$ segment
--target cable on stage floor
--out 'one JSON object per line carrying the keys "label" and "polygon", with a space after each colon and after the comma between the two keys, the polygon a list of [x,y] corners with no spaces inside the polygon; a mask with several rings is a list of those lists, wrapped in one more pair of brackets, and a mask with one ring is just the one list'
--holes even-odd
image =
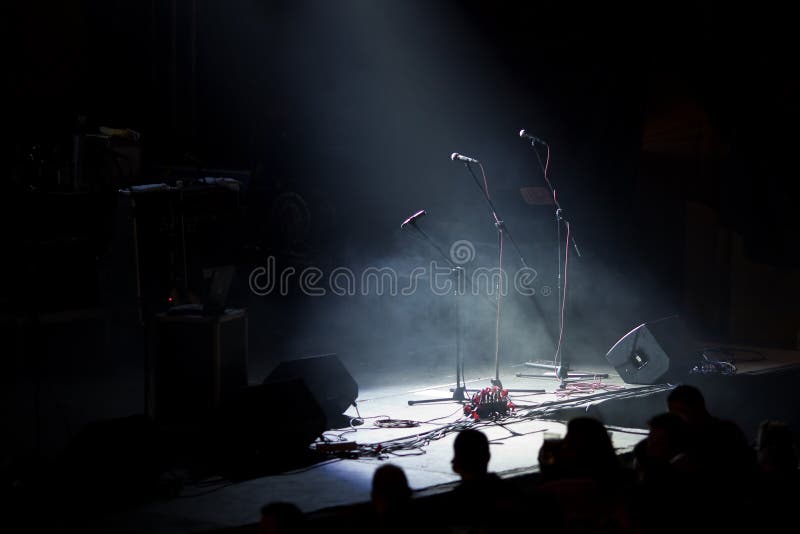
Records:
{"label": "cable on stage floor", "polygon": [[[514,433],[507,425],[535,419],[545,419],[562,410],[584,406],[603,400],[633,398],[671,389],[672,385],[655,385],[628,389],[613,385],[591,382],[576,387],[556,400],[530,405],[518,404],[515,412],[496,419],[475,421],[470,418],[462,417],[455,421],[443,424],[431,429],[411,435],[373,443],[354,444],[354,448],[346,453],[349,458],[370,458],[385,459],[391,456],[420,455],[425,453],[425,447],[434,441],[441,439],[450,434],[469,428],[477,428],[495,425],[500,426],[510,433]],[[376,419],[374,426],[348,430],[339,434],[339,439],[344,434],[367,428],[375,429],[382,428],[408,428],[417,427],[424,422],[389,418],[388,416],[365,417],[364,420]],[[577,397],[570,395],[582,392],[584,395]],[[529,432],[519,435],[527,435],[537,432]],[[449,415],[454,416],[460,409]]]}

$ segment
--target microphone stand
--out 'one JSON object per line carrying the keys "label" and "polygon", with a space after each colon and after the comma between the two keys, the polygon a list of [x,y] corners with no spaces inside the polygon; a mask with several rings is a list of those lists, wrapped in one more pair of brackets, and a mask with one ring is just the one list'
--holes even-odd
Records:
{"label": "microphone stand", "polygon": [[[608,374],[576,372],[570,372],[569,362],[563,356],[562,338],[564,327],[564,313],[566,301],[566,287],[567,263],[565,258],[564,267],[564,279],[562,285],[562,261],[561,232],[562,222],[566,227],[569,241],[566,245],[567,249],[571,243],[578,257],[582,257],[574,237],[570,234],[569,227],[570,223],[564,216],[564,211],[557,198],[556,192],[547,175],[547,166],[542,163],[541,157],[535,146],[538,141],[548,147],[548,161],[549,159],[549,145],[536,138],[529,138],[533,149],[554,203],[557,241],[557,289],[558,299],[556,312],[559,335],[558,345],[552,363],[526,362],[525,365],[534,368],[552,370],[559,381],[559,389],[565,389],[567,383],[587,379],[608,378]],[[517,373],[516,377],[537,378],[552,378],[548,374],[535,374]]]}
{"label": "microphone stand", "polygon": [[[500,378],[500,316],[502,297],[502,272],[503,246],[504,236],[508,236],[516,251],[523,266],[527,268],[527,264],[519,247],[504,222],[499,216],[497,210],[492,201],[486,189],[482,187],[480,181],[473,171],[469,161],[465,161],[464,163],[490,209],[494,225],[497,231],[498,241],[498,268],[501,274],[498,283],[496,298],[496,317],[495,340],[495,376],[491,381],[491,385],[503,388]],[[533,390],[529,389],[516,389],[515,392],[538,393],[544,393],[544,390],[538,389]]]}
{"label": "microphone stand", "polygon": [[412,219],[409,223],[419,234],[426,241],[437,251],[450,267],[452,276],[454,277],[454,288],[453,293],[455,305],[456,351],[456,384],[455,388],[451,390],[453,393],[452,397],[420,400],[407,400],[409,406],[420,404],[455,401],[461,403],[467,401],[466,388],[463,371],[463,356],[461,350],[461,327],[460,298],[462,291],[464,276],[464,269],[454,263],[450,257],[445,253],[443,249],[420,228],[416,225],[416,220]]}

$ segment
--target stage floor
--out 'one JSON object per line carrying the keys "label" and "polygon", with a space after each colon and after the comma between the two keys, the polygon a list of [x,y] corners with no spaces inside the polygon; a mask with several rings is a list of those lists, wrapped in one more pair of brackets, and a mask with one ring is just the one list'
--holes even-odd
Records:
{"label": "stage floor", "polygon": [[[451,471],[452,445],[456,432],[449,432],[415,450],[399,451],[384,458],[366,457],[351,459],[334,458],[296,471],[234,483],[222,481],[184,488],[179,498],[150,503],[114,516],[96,520],[97,524],[85,525],[84,531],[143,532],[167,533],[207,531],[253,524],[258,520],[260,507],[271,500],[293,502],[305,512],[369,501],[371,478],[376,468],[388,461],[403,468],[416,495],[426,495],[449,490],[459,477]],[[480,428],[490,438],[491,454],[490,470],[506,477],[538,471],[537,455],[545,433],[565,434],[565,426],[562,422],[546,419],[546,413],[566,405],[579,408],[601,400],[591,395],[625,396],[651,393],[652,387],[625,385],[612,368],[597,367],[589,371],[609,374],[609,378],[602,381],[603,388],[594,391],[574,392],[567,396],[558,393],[558,382],[553,378],[519,378],[514,375],[519,372],[542,372],[522,365],[504,367],[500,376],[517,408],[517,416],[498,423],[484,422]],[[342,438],[364,445],[376,444],[433,430],[458,421],[467,422],[461,405],[454,402],[408,405],[408,401],[450,397],[455,378],[453,374],[433,374],[414,380],[406,375],[403,383],[388,385],[377,380],[373,386],[367,376],[358,377],[360,386],[358,410],[365,423],[360,426],[327,432],[325,436],[334,440]],[[611,427],[610,436],[619,453],[629,452],[646,434],[646,430]],[[467,382],[468,390],[489,387],[493,369],[473,370],[475,378]],[[405,420],[420,423],[412,428],[379,428],[374,424],[378,419]],[[542,394],[513,392],[517,389],[546,389]],[[351,406],[346,415],[357,417],[356,410]]]}
{"label": "stage floor", "polygon": [[[378,444],[422,434],[427,438],[421,447],[399,451],[381,458],[374,454],[352,458],[332,458],[297,470],[235,482],[218,479],[208,479],[185,484],[178,497],[151,502],[69,525],[65,531],[98,532],[149,532],[165,534],[221,530],[256,524],[261,506],[272,501],[292,501],[306,513],[369,501],[372,474],[381,465],[388,461],[403,468],[416,495],[421,496],[447,491],[459,481],[450,464],[455,433],[442,430],[449,425],[466,422],[460,405],[454,402],[408,405],[408,401],[450,397],[456,376],[451,366],[407,370],[400,362],[383,362],[379,367],[373,362],[347,367],[359,386],[358,412],[351,406],[346,415],[365,419],[365,425],[326,432],[328,440],[344,439],[356,442],[363,451],[374,451]],[[479,428],[489,436],[491,448],[490,470],[506,477],[538,472],[537,455],[546,433],[565,434],[565,422],[576,416],[589,415],[605,422],[619,454],[630,451],[646,434],[647,419],[666,410],[666,397],[671,386],[638,386],[625,384],[605,360],[579,370],[609,374],[599,388],[575,391],[565,397],[554,378],[519,378],[516,373],[543,373],[524,364],[502,365],[500,376],[518,410],[515,415],[496,424],[484,421]],[[702,389],[712,414],[735,421],[752,440],[759,422],[766,418],[783,420],[800,432],[800,414],[795,408],[800,402],[800,352],[749,347],[728,347],[736,354],[738,371],[737,375],[689,375],[686,381]],[[466,386],[473,391],[490,385],[495,366],[487,364],[469,369]],[[411,428],[378,428],[375,423],[379,419],[415,421]],[[259,384],[270,370],[269,365],[252,366],[250,376],[251,385]],[[113,385],[118,391],[135,388],[135,373]],[[286,435],[278,421],[274,426],[276,441]],[[97,394],[98,388],[83,382],[79,389]],[[545,389],[541,394],[520,393],[518,389]],[[438,429],[437,435],[425,434]]]}

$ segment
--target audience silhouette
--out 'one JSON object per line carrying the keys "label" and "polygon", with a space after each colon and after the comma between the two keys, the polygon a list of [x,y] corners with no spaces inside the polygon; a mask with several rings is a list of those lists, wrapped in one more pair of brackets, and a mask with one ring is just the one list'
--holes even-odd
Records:
{"label": "audience silhouette", "polygon": [[769,511],[759,526],[763,529],[776,529],[796,521],[795,510],[800,484],[800,476],[798,472],[798,459],[794,437],[789,426],[779,421],[765,420],[759,425],[755,447],[758,465],[758,483],[756,487],[756,508]]}
{"label": "audience silhouette", "polygon": [[410,511],[411,491],[405,473],[400,467],[391,464],[387,464],[377,468],[373,476],[371,493],[372,513],[370,532],[406,532],[412,525]]}
{"label": "audience silhouette", "polygon": [[755,468],[755,455],[744,434],[735,423],[714,417],[707,409],[704,397],[698,388],[690,385],[680,385],[673,389],[669,395],[667,401],[669,412],[682,417],[688,425],[691,447],[688,453],[692,456],[694,465],[706,475],[713,477],[722,484],[730,483],[732,477],[740,477],[742,473],[752,473]]}
{"label": "audience silhouette", "polygon": [[454,453],[451,463],[453,471],[460,476],[461,482],[451,493],[448,499],[445,522],[451,532],[504,532],[510,528],[515,528],[521,494],[516,485],[487,470],[491,457],[488,440],[484,433],[475,429],[466,429],[459,432],[455,438],[453,447]]}
{"label": "audience silhouette", "polygon": [[626,498],[622,470],[606,428],[597,420],[586,417],[571,419],[567,426],[567,432],[555,455],[555,468],[550,480],[543,482],[533,495],[550,513],[545,517],[547,529],[562,532],[625,532],[631,530],[630,519],[624,511]]}
{"label": "audience silhouette", "polygon": [[488,465],[491,457],[488,440],[482,432],[472,429],[466,429],[458,433],[454,443],[454,455],[451,463],[453,471],[459,475],[463,481],[481,480],[488,477]]}
{"label": "audience silhouette", "polygon": [[[667,411],[648,420],[649,436],[636,445],[632,454],[632,469],[622,466],[606,427],[599,421],[585,416],[570,420],[563,440],[546,440],[540,451],[541,477],[527,479],[524,488],[515,480],[504,479],[489,471],[491,456],[489,441],[484,433],[472,427],[458,433],[453,442],[452,470],[459,475],[460,483],[448,493],[414,500],[404,471],[393,463],[380,466],[373,474],[370,504],[339,514],[333,522],[315,524],[321,530],[346,528],[366,532],[423,532],[477,533],[538,530],[550,532],[634,533],[638,534],[706,530],[713,531],[776,528],[792,518],[799,484],[797,451],[791,427],[777,421],[762,421],[754,448],[748,444],[743,432],[733,423],[712,416],[699,389],[688,384],[674,388],[667,398]],[[258,533],[304,532],[303,516],[295,506],[285,503],[272,503],[264,507]]]}
{"label": "audience silhouette", "polygon": [[259,523],[258,534],[281,534],[300,533],[305,532],[305,520],[303,514],[297,506],[291,503],[283,502],[273,502],[267,504],[261,508],[261,518]]}
{"label": "audience silhouette", "polygon": [[774,475],[783,475],[796,476],[798,467],[798,454],[790,427],[784,423],[778,421],[766,420],[759,425],[756,447],[758,466],[763,473]]}
{"label": "audience silhouette", "polygon": [[649,432],[648,438],[642,442],[645,446],[644,473],[646,479],[651,477],[658,481],[664,481],[662,477],[669,475],[668,471],[679,471],[686,472],[694,469],[691,464],[692,459],[689,455],[691,443],[689,426],[685,419],[675,413],[664,413],[654,417],[648,422]]}

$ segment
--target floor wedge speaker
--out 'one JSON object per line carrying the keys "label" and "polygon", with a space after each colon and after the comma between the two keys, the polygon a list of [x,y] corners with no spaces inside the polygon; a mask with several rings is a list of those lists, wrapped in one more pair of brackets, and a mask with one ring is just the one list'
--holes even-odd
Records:
{"label": "floor wedge speaker", "polygon": [[656,384],[684,379],[698,359],[699,350],[683,320],[678,316],[672,316],[639,325],[624,336],[607,352],[606,358],[627,384]]}
{"label": "floor wedge speaker", "polygon": [[327,429],[326,416],[301,379],[283,381],[270,384],[249,386],[230,396],[220,407],[215,437],[218,460],[226,473],[236,478],[265,469],[286,468],[308,453],[308,446]]}
{"label": "floor wedge speaker", "polygon": [[322,355],[302,358],[282,362],[267,376],[263,383],[267,385],[282,382],[288,380],[302,380],[327,417],[329,428],[338,428],[343,420],[342,415],[355,400],[358,396],[358,385],[335,353]]}

